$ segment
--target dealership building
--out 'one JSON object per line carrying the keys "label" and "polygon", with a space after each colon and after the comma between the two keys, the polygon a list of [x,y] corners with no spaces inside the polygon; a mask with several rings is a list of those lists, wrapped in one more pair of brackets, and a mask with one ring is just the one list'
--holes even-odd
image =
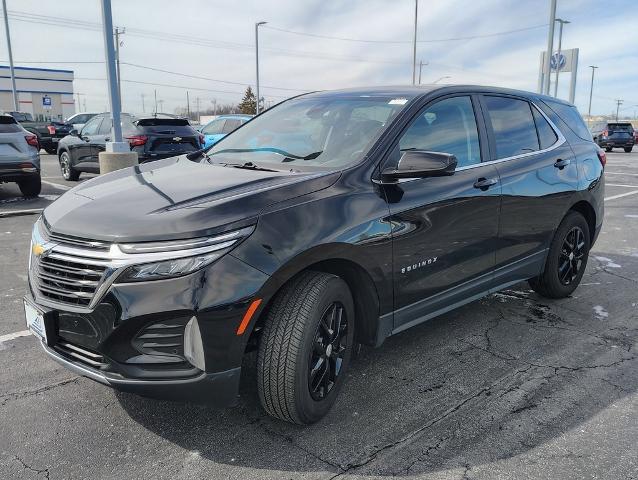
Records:
{"label": "dealership building", "polygon": [[[18,100],[18,111],[31,113],[35,120],[63,120],[75,113],[75,107],[73,95],[73,84],[74,72],[70,70],[64,70],[24,67],[14,67]],[[9,66],[0,65],[0,111],[14,111],[12,88]]]}

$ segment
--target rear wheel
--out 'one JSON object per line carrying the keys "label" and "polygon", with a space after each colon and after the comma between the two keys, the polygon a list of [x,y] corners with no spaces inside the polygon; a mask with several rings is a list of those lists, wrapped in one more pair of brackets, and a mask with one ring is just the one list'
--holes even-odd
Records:
{"label": "rear wheel", "polygon": [[633,146],[631,147],[624,147],[624,151],[627,153],[628,153],[632,152]]}
{"label": "rear wheel", "polygon": [[46,153],[50,154],[54,154],[53,155],[57,153],[57,147],[53,146],[54,147],[46,147],[45,149]]}
{"label": "rear wheel", "polygon": [[605,147],[605,151],[607,152],[611,152],[612,151],[612,147]]}
{"label": "rear wheel", "polygon": [[62,175],[65,180],[70,181],[77,181],[81,173],[72,167],[69,152],[63,151],[60,155],[60,166]]}
{"label": "rear wheel", "polygon": [[41,190],[41,179],[40,174],[36,176],[32,176],[19,181],[18,184],[20,190],[24,197],[31,198],[36,197],[40,194]]}
{"label": "rear wheel", "polygon": [[552,241],[543,272],[539,276],[529,280],[530,286],[540,295],[550,298],[564,298],[570,295],[577,287],[583,276],[587,263],[590,246],[590,231],[586,220],[580,213],[571,211],[563,220],[559,226]]}
{"label": "rear wheel", "polygon": [[335,401],[349,364],[353,348],[354,332],[354,309],[352,297],[347,284],[339,277],[325,273],[308,271],[301,274],[282,289],[277,295],[268,311],[259,348],[257,368],[258,390],[262,406],[270,415],[292,423],[303,424],[314,423],[326,415]]}

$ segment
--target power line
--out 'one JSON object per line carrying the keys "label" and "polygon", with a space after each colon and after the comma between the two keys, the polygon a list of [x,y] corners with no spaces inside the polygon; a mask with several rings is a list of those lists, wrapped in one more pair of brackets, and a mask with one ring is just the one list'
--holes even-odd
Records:
{"label": "power line", "polygon": [[[342,41],[364,43],[391,44],[401,44],[412,43],[412,40],[390,40],[368,39],[360,39],[325,35],[306,32],[294,31],[268,25],[263,27],[272,30],[295,35]],[[455,37],[436,39],[417,40],[417,43],[433,43],[457,41],[486,38],[512,34],[542,28],[547,27],[547,24],[542,24],[511,30],[491,33],[460,37]]]}

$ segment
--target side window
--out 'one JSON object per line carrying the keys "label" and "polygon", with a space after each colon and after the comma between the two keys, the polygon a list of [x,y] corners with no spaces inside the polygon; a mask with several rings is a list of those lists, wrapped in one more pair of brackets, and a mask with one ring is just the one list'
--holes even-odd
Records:
{"label": "side window", "polygon": [[226,134],[230,133],[236,129],[241,125],[241,121],[237,119],[227,119],[225,123],[223,128],[222,133]]}
{"label": "side window", "polygon": [[478,131],[473,107],[470,96],[460,96],[442,100],[428,107],[420,113],[401,138],[399,142],[399,147],[401,151],[413,149],[447,153],[456,155],[459,167],[481,163],[481,158]]}
{"label": "side window", "polygon": [[530,104],[526,101],[507,97],[485,96],[485,101],[495,138],[497,160],[539,150],[539,142],[533,118]]}
{"label": "side window", "polygon": [[97,132],[97,135],[108,135],[111,133],[112,125],[112,121],[110,117],[105,117],[100,126]]}
{"label": "side window", "polygon": [[217,119],[212,122],[205,127],[202,131],[202,133],[208,135],[212,135],[221,134],[224,126],[224,123],[227,121],[224,119]]}
{"label": "side window", "polygon": [[97,132],[104,117],[93,117],[90,121],[85,124],[81,132],[82,136],[95,135]]}
{"label": "side window", "polygon": [[591,135],[580,114],[575,106],[547,100],[543,100],[569,127],[576,135],[585,140],[591,140]]}
{"label": "side window", "polygon": [[538,134],[538,138],[540,143],[540,148],[544,149],[548,148],[558,141],[558,137],[550,125],[544,117],[540,113],[536,108],[532,107],[532,110]]}

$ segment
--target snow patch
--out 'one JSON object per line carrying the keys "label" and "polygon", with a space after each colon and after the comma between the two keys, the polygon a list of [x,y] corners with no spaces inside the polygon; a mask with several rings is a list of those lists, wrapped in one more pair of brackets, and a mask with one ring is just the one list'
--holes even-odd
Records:
{"label": "snow patch", "polygon": [[603,306],[597,305],[593,307],[594,313],[595,315],[598,320],[603,320],[607,318],[608,318],[609,314],[608,313]]}
{"label": "snow patch", "polygon": [[615,263],[612,259],[606,257],[598,256],[594,256],[595,259],[600,262],[604,264],[602,268],[622,268],[620,264]]}

